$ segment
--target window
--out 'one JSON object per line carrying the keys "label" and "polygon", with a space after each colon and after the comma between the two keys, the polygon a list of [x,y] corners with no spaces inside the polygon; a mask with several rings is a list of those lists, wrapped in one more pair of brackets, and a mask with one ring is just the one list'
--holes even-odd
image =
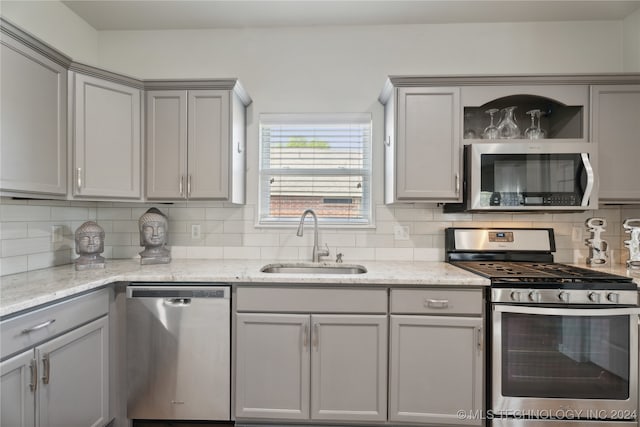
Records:
{"label": "window", "polygon": [[323,224],[361,226],[371,225],[371,114],[261,114],[260,119],[260,160],[259,223],[263,225],[296,223],[305,209],[312,208],[317,213],[319,222]]}

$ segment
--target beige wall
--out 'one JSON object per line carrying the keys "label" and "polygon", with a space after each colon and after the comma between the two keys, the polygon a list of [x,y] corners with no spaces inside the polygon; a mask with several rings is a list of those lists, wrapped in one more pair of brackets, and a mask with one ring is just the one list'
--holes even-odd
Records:
{"label": "beige wall", "polygon": [[0,14],[4,18],[52,46],[77,61],[97,66],[98,50],[98,32],[63,4],[56,0],[44,1],[13,1],[1,0],[0,5]]}

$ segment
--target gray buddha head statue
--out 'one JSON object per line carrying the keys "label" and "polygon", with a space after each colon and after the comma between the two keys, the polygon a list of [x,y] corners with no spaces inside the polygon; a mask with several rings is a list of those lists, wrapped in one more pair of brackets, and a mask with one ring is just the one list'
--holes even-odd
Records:
{"label": "gray buddha head statue", "polygon": [[87,221],[80,226],[75,232],[75,252],[80,255],[75,261],[75,266],[76,270],[92,269],[105,267],[105,259],[100,255],[104,250],[105,232],[95,221]]}
{"label": "gray buddha head statue", "polygon": [[156,208],[150,208],[139,218],[140,244],[141,246],[150,247],[156,247],[163,246],[166,242],[168,230],[168,223],[167,218],[161,211]]}
{"label": "gray buddha head statue", "polygon": [[141,259],[141,264],[154,264],[169,263],[171,259],[170,252],[165,246],[167,242],[168,224],[168,219],[161,211],[156,208],[149,208],[139,219],[140,245],[146,248],[140,253]]}
{"label": "gray buddha head statue", "polygon": [[93,255],[102,253],[104,250],[104,244],[105,232],[95,221],[87,221],[80,226],[75,232],[75,249],[77,254],[82,255]]}

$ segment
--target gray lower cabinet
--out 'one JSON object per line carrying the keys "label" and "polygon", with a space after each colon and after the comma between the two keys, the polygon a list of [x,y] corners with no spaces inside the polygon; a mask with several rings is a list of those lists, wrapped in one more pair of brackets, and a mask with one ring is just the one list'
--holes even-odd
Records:
{"label": "gray lower cabinet", "polygon": [[387,420],[387,360],[388,338],[387,289],[349,289],[344,287],[333,289],[292,287],[288,288],[238,287],[236,305],[236,419],[248,422],[275,420],[320,421],[382,423]]}
{"label": "gray lower cabinet", "polygon": [[[146,159],[147,168],[146,197],[155,200],[198,199],[225,200],[242,204],[245,200],[245,175],[246,161],[245,138],[245,108],[250,102],[250,98],[237,94],[235,81],[225,81],[220,83],[208,82],[212,86],[227,87],[223,89],[179,90],[149,90],[146,95],[146,133],[147,143]],[[183,86],[189,82],[181,82]]]}
{"label": "gray lower cabinet", "polygon": [[73,167],[72,180],[74,197],[81,198],[139,199],[141,195],[141,89],[101,78],[73,72],[70,77],[72,92],[71,98],[73,115]]}
{"label": "gray lower cabinet", "polygon": [[379,99],[385,106],[385,203],[408,202],[454,202],[462,200],[461,185],[461,141],[460,134],[461,122],[460,87],[399,87],[400,82],[394,82],[390,80]]}
{"label": "gray lower cabinet", "polygon": [[0,385],[1,399],[0,426],[20,427],[105,426],[110,420],[109,397],[109,370],[108,291],[101,290],[9,319],[3,320],[0,324],[2,343],[0,369]]}
{"label": "gray lower cabinet", "polygon": [[[389,388],[389,421],[419,423],[431,425],[482,425],[482,411],[484,407],[484,353],[482,292],[478,290],[391,290]],[[465,411],[466,417],[461,417],[457,411]]]}
{"label": "gray lower cabinet", "polygon": [[638,115],[640,108],[640,84],[626,84],[622,85],[596,85],[591,87],[591,140],[598,144],[599,190],[599,199],[603,202],[626,203],[640,203],[640,188],[637,177],[637,160],[640,156],[640,145],[638,141],[640,133],[640,122]]}
{"label": "gray lower cabinet", "polygon": [[351,421],[386,421],[387,315],[340,315],[323,314],[303,315],[242,313],[237,316],[236,416],[240,418],[249,418]]}
{"label": "gray lower cabinet", "polygon": [[2,33],[0,37],[0,84],[2,88],[0,130],[0,193],[7,195],[50,198],[65,198],[67,190],[67,69],[60,61],[53,61],[56,56],[51,49],[43,46],[36,47],[38,43],[18,31],[14,31],[10,25],[2,21]]}

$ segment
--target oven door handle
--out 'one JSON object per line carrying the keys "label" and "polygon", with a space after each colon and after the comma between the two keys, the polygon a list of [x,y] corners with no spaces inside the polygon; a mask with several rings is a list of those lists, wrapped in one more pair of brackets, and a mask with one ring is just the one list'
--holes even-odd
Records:
{"label": "oven door handle", "polygon": [[493,310],[497,312],[525,314],[546,315],[569,316],[604,316],[627,315],[640,315],[640,307],[599,308],[586,308],[552,308],[544,307],[522,306],[500,305],[494,305]]}

